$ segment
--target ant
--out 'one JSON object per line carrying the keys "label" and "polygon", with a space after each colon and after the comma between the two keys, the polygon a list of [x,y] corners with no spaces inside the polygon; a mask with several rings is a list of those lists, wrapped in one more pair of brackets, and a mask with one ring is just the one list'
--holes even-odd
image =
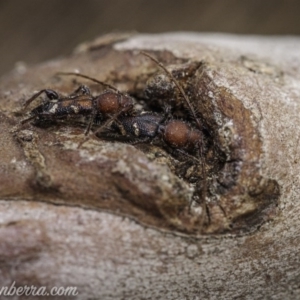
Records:
{"label": "ant", "polygon": [[[131,140],[131,144],[150,142],[158,137],[160,139],[170,148],[188,156],[188,153],[195,153],[195,150],[199,147],[202,140],[202,132],[199,130],[192,127],[187,123],[181,120],[167,120],[167,116],[160,114],[155,114],[151,112],[141,112],[140,114],[134,115],[122,116],[115,120],[115,123],[112,127],[120,132],[122,137],[114,136],[117,139],[122,140]],[[193,158],[197,160],[194,156]]]}
{"label": "ant", "polygon": [[53,121],[59,119],[64,119],[79,116],[91,116],[90,120],[84,134],[87,135],[96,119],[100,117],[101,121],[105,120],[112,120],[123,114],[127,113],[133,109],[134,103],[133,98],[126,94],[122,93],[114,87],[101,81],[82,75],[75,73],[57,73],[60,75],[74,75],[90,79],[108,88],[108,89],[98,95],[93,97],[88,87],[82,85],[71,94],[68,96],[64,96],[60,95],[55,91],[51,89],[43,89],[36,93],[25,102],[24,106],[24,110],[38,97],[45,92],[47,98],[42,104],[31,110],[29,118],[21,121],[21,125],[30,121],[35,120],[41,123],[47,121]]}
{"label": "ant", "polygon": [[[198,117],[197,112],[182,87],[174,76],[167,68],[151,55],[143,51],[140,52],[158,65],[166,74],[178,89],[189,112],[197,128],[194,128],[182,120],[173,120],[166,122],[163,126],[159,127],[158,132],[162,134],[164,142],[186,156],[195,159],[198,163],[200,162],[202,179],[198,183],[196,187],[200,195],[202,209],[206,212],[208,224],[211,220],[209,208],[206,202],[207,188],[207,177],[204,156],[205,149],[204,132],[207,128],[202,123]],[[196,154],[201,159],[199,160],[194,156],[189,155],[188,153]],[[193,202],[191,202],[189,208],[191,209]],[[204,223],[204,217],[201,222]],[[196,198],[194,202],[198,202]],[[201,62],[198,67],[202,64]],[[222,207],[220,208],[224,211]]]}

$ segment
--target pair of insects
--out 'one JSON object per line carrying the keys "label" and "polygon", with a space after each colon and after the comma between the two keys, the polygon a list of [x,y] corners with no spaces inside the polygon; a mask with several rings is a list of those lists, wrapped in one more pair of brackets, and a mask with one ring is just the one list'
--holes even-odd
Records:
{"label": "pair of insects", "polygon": [[118,140],[128,140],[138,142],[148,142],[157,138],[165,144],[167,148],[178,151],[189,156],[191,154],[200,153],[203,145],[203,134],[200,122],[193,107],[180,84],[166,68],[148,53],[142,53],[161,67],[175,84],[182,96],[188,109],[194,120],[195,128],[185,121],[171,118],[167,114],[139,111],[135,109],[135,100],[129,95],[121,92],[114,87],[108,84],[88,76],[76,73],[58,73],[62,75],[71,75],[85,78],[102,85],[107,89],[105,91],[96,96],[92,96],[90,90],[85,86],[80,86],[75,92],[68,96],[61,96],[56,91],[48,89],[43,89],[35,94],[25,102],[25,108],[38,97],[45,92],[47,100],[42,104],[34,108],[30,113],[30,117],[22,121],[23,124],[30,121],[43,122],[66,119],[79,116],[86,116],[90,118],[85,132],[87,136],[93,125],[100,122],[100,127],[93,132],[98,136],[104,127],[108,127],[115,132],[114,137]]}

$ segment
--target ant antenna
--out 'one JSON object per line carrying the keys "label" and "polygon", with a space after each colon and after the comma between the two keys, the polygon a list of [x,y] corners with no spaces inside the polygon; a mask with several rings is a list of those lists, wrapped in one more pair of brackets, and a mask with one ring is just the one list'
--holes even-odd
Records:
{"label": "ant antenna", "polygon": [[143,51],[139,52],[143,55],[144,55],[153,61],[161,68],[162,68],[171,79],[179,90],[183,97],[194,119],[199,127],[200,129],[201,127],[201,125],[196,115],[196,112],[190,101],[188,97],[184,91],[182,87],[176,79],[172,74],[171,72],[167,70],[167,68],[152,56],[146,52]]}
{"label": "ant antenna", "polygon": [[120,94],[124,94],[121,92],[115,87],[102,81],[96,79],[79,73],[73,72],[59,72],[55,74],[58,75],[75,76],[79,77],[84,78],[97,83],[103,85],[103,86],[111,89],[115,91]]}
{"label": "ant antenna", "polygon": [[36,116],[38,115],[33,115],[35,116],[32,116],[26,119],[21,121],[20,124],[22,124],[22,125],[29,122],[30,121],[38,117]]}

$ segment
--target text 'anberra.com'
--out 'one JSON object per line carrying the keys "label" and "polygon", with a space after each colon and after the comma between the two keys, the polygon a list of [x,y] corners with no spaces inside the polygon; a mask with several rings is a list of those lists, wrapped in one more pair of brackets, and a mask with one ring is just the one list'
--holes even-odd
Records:
{"label": "text 'anberra.com'", "polygon": [[53,287],[50,289],[46,289],[48,288],[44,286],[38,287],[32,285],[30,286],[26,285],[22,286],[16,286],[16,282],[15,281],[9,286],[4,286],[0,287],[0,296],[77,296],[78,294],[77,287],[71,287],[73,286],[65,287]]}

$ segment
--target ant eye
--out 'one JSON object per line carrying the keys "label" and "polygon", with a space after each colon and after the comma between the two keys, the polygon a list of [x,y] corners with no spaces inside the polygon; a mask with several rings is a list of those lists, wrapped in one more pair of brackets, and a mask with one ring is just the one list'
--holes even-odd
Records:
{"label": "ant eye", "polygon": [[59,97],[57,93],[55,91],[51,90],[45,90],[45,92],[47,96],[50,100],[58,99]]}

